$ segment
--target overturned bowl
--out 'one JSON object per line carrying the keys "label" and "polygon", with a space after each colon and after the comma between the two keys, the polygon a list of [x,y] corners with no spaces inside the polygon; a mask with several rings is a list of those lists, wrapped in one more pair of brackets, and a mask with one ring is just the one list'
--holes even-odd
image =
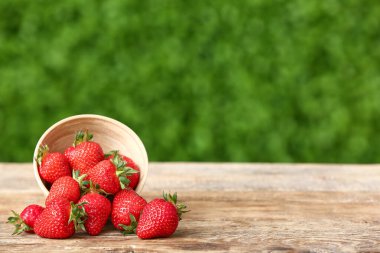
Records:
{"label": "overturned bowl", "polygon": [[39,174],[37,160],[38,150],[41,145],[48,144],[50,152],[59,152],[63,153],[67,147],[72,146],[76,132],[79,130],[88,129],[93,135],[93,141],[99,143],[105,153],[106,153],[112,150],[119,150],[121,154],[129,157],[140,167],[140,179],[135,191],[137,192],[141,192],[147,176],[148,170],[148,158],[147,153],[143,144],[139,137],[129,127],[118,121],[108,117],[91,114],[83,114],[69,117],[59,121],[46,130],[39,140],[35,148],[33,160],[34,174],[37,182],[46,197],[49,192],[48,185],[41,178]]}

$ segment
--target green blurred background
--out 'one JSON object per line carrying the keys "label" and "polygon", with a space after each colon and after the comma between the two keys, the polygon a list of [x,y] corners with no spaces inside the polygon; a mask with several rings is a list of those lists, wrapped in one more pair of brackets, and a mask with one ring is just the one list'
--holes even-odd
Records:
{"label": "green blurred background", "polygon": [[127,124],[140,136],[147,148],[150,160],[160,161],[308,162],[367,163],[380,162],[380,2],[352,0],[341,1],[327,0],[272,1],[264,0],[240,1],[220,0],[168,1],[164,0],[140,1],[55,1],[1,0],[0,5],[0,161],[15,162],[31,162],[34,147],[42,133],[51,125],[62,118],[76,114],[93,113],[112,117]]}

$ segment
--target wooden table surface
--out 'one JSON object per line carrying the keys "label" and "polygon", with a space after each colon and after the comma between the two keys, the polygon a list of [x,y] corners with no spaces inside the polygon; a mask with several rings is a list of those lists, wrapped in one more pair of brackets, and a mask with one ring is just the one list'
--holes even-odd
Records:
{"label": "wooden table surface", "polygon": [[347,165],[273,164],[183,163],[152,163],[146,184],[141,194],[148,200],[161,195],[163,190],[177,191],[181,200],[185,201],[191,211],[185,215],[174,235],[168,239],[141,240],[134,236],[124,237],[109,225],[101,235],[94,237],[79,233],[69,239],[63,240],[42,239],[33,234],[23,234],[19,236],[11,236],[13,229],[11,225],[5,223],[11,208],[18,212],[31,203],[44,204],[44,197],[33,177],[32,164],[2,164],[0,167],[0,252],[136,252],[229,252],[252,252],[256,251],[277,252],[380,252],[380,165]]}

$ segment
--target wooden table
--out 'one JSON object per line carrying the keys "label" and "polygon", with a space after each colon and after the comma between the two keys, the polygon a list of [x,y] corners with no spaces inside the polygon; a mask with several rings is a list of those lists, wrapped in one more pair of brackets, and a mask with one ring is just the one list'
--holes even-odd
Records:
{"label": "wooden table", "polygon": [[134,236],[124,237],[109,225],[101,235],[92,238],[81,232],[70,239],[62,240],[43,239],[34,234],[23,234],[19,236],[11,236],[12,227],[4,222],[10,213],[10,208],[20,212],[26,205],[33,203],[44,204],[44,198],[34,179],[31,164],[0,164],[0,252],[75,252],[182,252],[186,251],[235,252],[251,252],[255,251],[274,252],[335,252],[380,251],[380,165],[374,165],[248,164],[188,163],[151,163],[148,179],[141,196],[149,200],[161,195],[163,190],[177,191],[181,200],[186,201],[191,211],[185,215],[175,234],[168,239],[141,240]]}

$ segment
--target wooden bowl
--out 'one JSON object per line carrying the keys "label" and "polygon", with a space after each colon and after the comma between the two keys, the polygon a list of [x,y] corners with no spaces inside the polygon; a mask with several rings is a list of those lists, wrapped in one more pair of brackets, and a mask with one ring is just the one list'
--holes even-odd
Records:
{"label": "wooden bowl", "polygon": [[72,145],[76,131],[83,129],[87,129],[94,135],[93,140],[101,145],[104,153],[106,153],[112,150],[119,150],[121,154],[128,156],[140,167],[140,180],[135,190],[137,192],[141,192],[147,176],[148,170],[148,159],[146,150],[141,140],[130,128],[118,121],[104,116],[89,114],[84,114],[68,117],[56,123],[46,130],[39,140],[35,148],[33,161],[34,173],[36,179],[39,186],[45,195],[47,196],[49,192],[47,186],[40,177],[36,160],[39,147],[44,144],[48,144],[50,152],[59,152],[63,153],[66,148]]}

